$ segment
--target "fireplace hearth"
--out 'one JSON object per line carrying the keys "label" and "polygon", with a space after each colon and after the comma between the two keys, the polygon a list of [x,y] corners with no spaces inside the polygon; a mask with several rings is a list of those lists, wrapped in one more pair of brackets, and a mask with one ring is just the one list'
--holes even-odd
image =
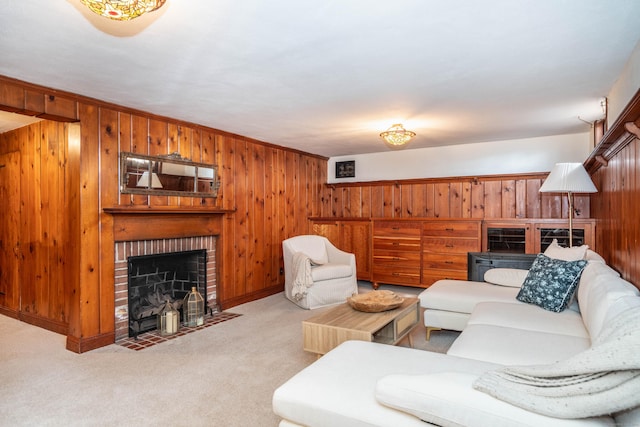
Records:
{"label": "fireplace hearth", "polygon": [[129,337],[136,337],[141,333],[156,329],[157,325],[157,316],[168,301],[174,309],[180,311],[182,316],[182,301],[194,286],[206,301],[207,299],[207,276],[206,272],[207,258],[207,250],[193,250],[138,256],[131,256],[127,258],[128,270],[128,300],[129,322]]}

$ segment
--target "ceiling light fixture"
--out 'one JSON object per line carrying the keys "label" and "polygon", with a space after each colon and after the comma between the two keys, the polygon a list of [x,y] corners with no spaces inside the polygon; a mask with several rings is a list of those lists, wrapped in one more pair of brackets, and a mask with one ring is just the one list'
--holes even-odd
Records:
{"label": "ceiling light fixture", "polygon": [[115,20],[132,20],[146,13],[154,11],[158,9],[165,4],[166,0],[79,0],[93,12],[99,15]]}
{"label": "ceiling light fixture", "polygon": [[409,142],[412,138],[416,136],[416,133],[411,131],[405,130],[401,124],[395,124],[384,132],[380,133],[380,137],[387,143],[394,146],[401,146]]}

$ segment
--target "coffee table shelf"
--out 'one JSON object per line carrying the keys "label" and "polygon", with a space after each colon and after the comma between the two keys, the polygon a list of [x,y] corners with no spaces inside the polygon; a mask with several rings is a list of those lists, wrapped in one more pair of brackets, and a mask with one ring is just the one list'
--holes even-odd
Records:
{"label": "coffee table shelf", "polygon": [[303,326],[303,350],[321,355],[326,353],[344,341],[353,340],[371,341],[395,345],[409,334],[410,345],[413,345],[409,333],[418,324],[420,317],[418,298],[406,298],[401,306],[392,310],[376,313],[361,312],[354,309],[346,303],[342,304],[310,318],[302,322]]}

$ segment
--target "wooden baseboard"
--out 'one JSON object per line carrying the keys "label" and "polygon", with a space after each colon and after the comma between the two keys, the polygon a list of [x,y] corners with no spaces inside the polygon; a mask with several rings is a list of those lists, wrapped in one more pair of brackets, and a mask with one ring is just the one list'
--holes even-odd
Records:
{"label": "wooden baseboard", "polygon": [[20,312],[18,316],[20,320],[25,322],[48,330],[57,333],[65,335],[68,333],[68,324],[64,322],[46,318],[40,316],[25,312]]}
{"label": "wooden baseboard", "polygon": [[225,310],[232,307],[249,302],[269,296],[284,291],[284,285],[276,285],[271,287],[263,289],[259,291],[233,298],[222,300],[219,303],[222,310]]}
{"label": "wooden baseboard", "polygon": [[108,333],[86,338],[81,338],[68,335],[67,338],[66,349],[76,353],[82,353],[112,344],[115,342],[115,332]]}
{"label": "wooden baseboard", "polygon": [[1,307],[0,305],[0,314],[7,316],[12,318],[19,319],[19,313],[15,310],[9,309],[5,307]]}

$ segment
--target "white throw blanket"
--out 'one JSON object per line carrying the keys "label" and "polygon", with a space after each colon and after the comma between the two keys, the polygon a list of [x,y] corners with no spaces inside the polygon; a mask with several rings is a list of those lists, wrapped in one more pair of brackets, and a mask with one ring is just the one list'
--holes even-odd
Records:
{"label": "white throw blanket", "polygon": [[307,295],[307,288],[313,285],[313,280],[311,274],[311,259],[305,254],[301,252],[297,252],[293,254],[292,263],[293,282],[292,293],[292,297],[297,301],[299,301]]}
{"label": "white throw blanket", "polygon": [[489,371],[475,381],[474,387],[499,399],[534,412],[558,418],[581,418],[611,414],[640,406],[640,308],[631,308],[620,313],[603,329],[591,348],[568,359],[547,365],[507,367],[496,371]]}

